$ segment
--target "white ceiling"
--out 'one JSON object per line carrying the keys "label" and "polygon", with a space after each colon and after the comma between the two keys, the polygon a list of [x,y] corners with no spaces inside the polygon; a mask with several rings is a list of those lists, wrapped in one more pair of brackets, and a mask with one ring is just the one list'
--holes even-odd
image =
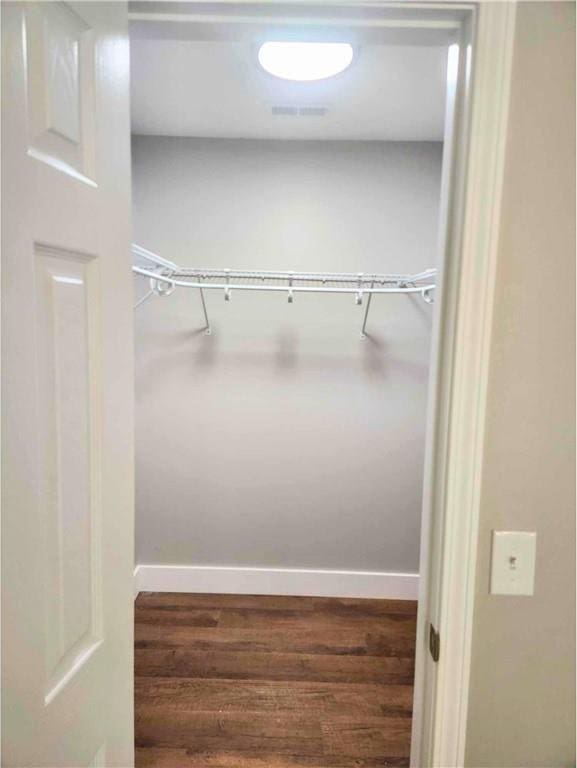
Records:
{"label": "white ceiling", "polygon": [[[352,66],[345,72],[331,79],[314,83],[292,83],[276,79],[261,70],[256,61],[257,46],[250,41],[148,39],[133,35],[131,40],[132,98],[132,133],[152,135],[282,139],[339,139],[410,141],[443,140],[447,46],[391,45],[364,44],[359,46]],[[281,116],[270,113],[273,107],[309,106],[327,108],[325,116]]]}

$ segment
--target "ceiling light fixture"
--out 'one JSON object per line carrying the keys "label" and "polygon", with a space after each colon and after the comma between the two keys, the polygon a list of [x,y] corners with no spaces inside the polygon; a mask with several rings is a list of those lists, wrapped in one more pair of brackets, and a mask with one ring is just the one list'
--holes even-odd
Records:
{"label": "ceiling light fixture", "polygon": [[262,44],[258,52],[258,61],[265,71],[279,78],[287,80],[307,82],[325,79],[338,74],[349,67],[353,59],[353,47],[348,43],[287,42],[267,42]]}

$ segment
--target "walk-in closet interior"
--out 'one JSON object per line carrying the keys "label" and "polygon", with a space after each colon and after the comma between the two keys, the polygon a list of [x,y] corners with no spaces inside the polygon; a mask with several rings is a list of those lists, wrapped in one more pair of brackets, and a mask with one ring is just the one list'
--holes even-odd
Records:
{"label": "walk-in closet interior", "polygon": [[449,41],[437,35],[373,24],[369,8],[350,25],[344,12],[289,10],[282,24],[270,22],[247,4],[243,23],[229,23],[225,16],[202,20],[185,3],[134,3],[131,8],[131,80],[136,399],[136,543],[135,664],[137,765],[188,768],[359,768],[409,765],[428,391],[436,311],[440,300],[439,227]]}

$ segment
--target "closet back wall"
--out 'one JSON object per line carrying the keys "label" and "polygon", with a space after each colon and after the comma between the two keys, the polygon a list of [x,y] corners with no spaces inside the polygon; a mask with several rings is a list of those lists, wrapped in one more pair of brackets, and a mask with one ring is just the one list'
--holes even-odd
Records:
{"label": "closet back wall", "polygon": [[[153,298],[136,311],[137,563],[145,564],[206,565],[415,573],[418,569],[423,460],[432,309],[418,297],[374,296],[366,341],[359,340],[364,308],[355,306],[354,296],[296,294],[291,306],[284,295],[236,291],[228,304],[220,292],[205,292],[213,333],[205,336],[198,292],[183,288],[168,298]],[[197,139],[134,136],[133,165],[135,242],[185,266],[330,271],[412,272],[435,266],[442,147],[440,143],[302,142]],[[137,279],[137,296],[147,288],[142,279]]]}

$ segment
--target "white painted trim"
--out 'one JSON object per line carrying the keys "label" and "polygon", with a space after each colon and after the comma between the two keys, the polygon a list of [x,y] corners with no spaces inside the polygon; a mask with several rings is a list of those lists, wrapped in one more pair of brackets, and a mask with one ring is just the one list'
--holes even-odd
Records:
{"label": "white painted trim", "polygon": [[482,473],[493,310],[510,97],[516,11],[515,2],[498,3],[484,2],[480,6],[470,151],[468,155],[469,177],[465,204],[460,301],[455,340],[456,355],[451,400],[450,452],[447,463],[447,493],[441,593],[444,598],[439,630],[444,637],[445,656],[453,661],[440,667],[436,701],[434,766],[464,766],[469,689]]}
{"label": "white painted trim", "polygon": [[419,577],[416,573],[399,573],[305,569],[288,569],[253,567],[230,567],[141,564],[135,570],[135,595],[141,591],[278,595],[399,599],[417,600]]}
{"label": "white painted trim", "polygon": [[141,591],[139,587],[139,566],[134,567],[133,580],[133,589],[134,601],[138,596],[139,592]]}
{"label": "white painted trim", "polygon": [[448,280],[444,324],[441,341],[446,378],[439,391],[435,409],[441,420],[441,432],[434,446],[433,467],[434,494],[433,524],[439,535],[431,549],[428,573],[424,573],[428,615],[441,633],[441,656],[436,670],[432,672],[424,637],[427,624],[421,621],[417,648],[418,662],[429,669],[421,706],[430,711],[430,726],[422,724],[419,762],[412,758],[412,765],[454,768],[464,765],[469,689],[481,482],[485,434],[486,401],[497,257],[515,27],[516,3],[511,1],[502,3],[482,2],[478,7],[476,35],[474,41],[471,121],[467,139],[460,139],[457,176],[467,175],[463,188],[456,178],[456,196],[451,201],[451,236],[447,256],[453,276]]}

